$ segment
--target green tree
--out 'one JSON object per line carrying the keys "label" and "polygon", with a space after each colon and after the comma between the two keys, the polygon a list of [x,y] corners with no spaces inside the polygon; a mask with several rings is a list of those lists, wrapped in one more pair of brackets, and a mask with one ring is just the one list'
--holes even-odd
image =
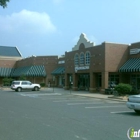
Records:
{"label": "green tree", "polygon": [[19,78],[19,80],[26,80],[26,77],[23,73]]}
{"label": "green tree", "polygon": [[11,1],[9,0],[0,0],[0,6],[4,7],[3,8],[7,7],[7,2]]}

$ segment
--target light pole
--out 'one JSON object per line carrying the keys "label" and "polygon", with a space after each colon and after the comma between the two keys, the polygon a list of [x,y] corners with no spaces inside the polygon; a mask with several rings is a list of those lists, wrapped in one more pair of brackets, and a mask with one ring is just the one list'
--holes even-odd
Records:
{"label": "light pole", "polygon": [[55,80],[55,76],[53,76],[53,91],[54,93],[54,88]]}

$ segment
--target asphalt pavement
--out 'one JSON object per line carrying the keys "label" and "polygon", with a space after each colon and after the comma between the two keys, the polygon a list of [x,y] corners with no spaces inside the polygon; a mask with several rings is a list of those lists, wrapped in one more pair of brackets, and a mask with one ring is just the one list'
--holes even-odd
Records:
{"label": "asphalt pavement", "polygon": [[134,111],[127,108],[124,102],[110,100],[103,98],[101,99],[88,96],[86,97],[80,96],[90,93],[87,91],[73,91],[65,90],[57,88],[45,88],[35,92],[33,91],[29,91],[15,92],[8,88],[0,91],[0,130],[1,134],[0,136],[0,140],[95,140],[128,140],[127,133],[132,126],[135,130],[139,130],[139,117]]}
{"label": "asphalt pavement", "polygon": [[[81,96],[85,97],[94,98],[102,99],[111,100],[123,102],[126,102],[128,98],[127,96],[121,96],[109,95],[97,92],[93,93],[91,93],[88,91],[81,90],[81,91],[66,90],[62,88],[52,87],[49,88],[45,87],[46,88],[42,88],[39,90],[47,93],[58,93],[67,94],[71,94],[77,96]],[[8,90],[6,91],[12,90],[8,87],[6,88],[4,87],[0,89],[3,90]]]}

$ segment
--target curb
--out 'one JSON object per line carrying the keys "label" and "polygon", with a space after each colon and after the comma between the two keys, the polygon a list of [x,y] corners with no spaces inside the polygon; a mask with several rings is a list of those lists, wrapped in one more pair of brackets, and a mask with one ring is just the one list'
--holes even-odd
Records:
{"label": "curb", "polygon": [[[109,100],[122,102],[127,102],[127,100],[120,99],[112,97],[104,98],[98,97],[88,96],[84,96],[84,94],[83,97],[92,98],[100,99]],[[77,95],[73,94],[73,95],[78,96],[82,96],[82,95]]]}

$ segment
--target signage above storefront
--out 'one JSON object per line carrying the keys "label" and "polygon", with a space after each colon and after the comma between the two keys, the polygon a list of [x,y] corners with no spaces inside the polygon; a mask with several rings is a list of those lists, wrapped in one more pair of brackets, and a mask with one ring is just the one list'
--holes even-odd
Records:
{"label": "signage above storefront", "polygon": [[89,69],[89,66],[83,66],[79,67],[75,67],[75,72],[77,72],[79,70],[85,70]]}
{"label": "signage above storefront", "polygon": [[130,54],[138,54],[140,51],[140,49],[136,48],[134,49],[130,49]]}

